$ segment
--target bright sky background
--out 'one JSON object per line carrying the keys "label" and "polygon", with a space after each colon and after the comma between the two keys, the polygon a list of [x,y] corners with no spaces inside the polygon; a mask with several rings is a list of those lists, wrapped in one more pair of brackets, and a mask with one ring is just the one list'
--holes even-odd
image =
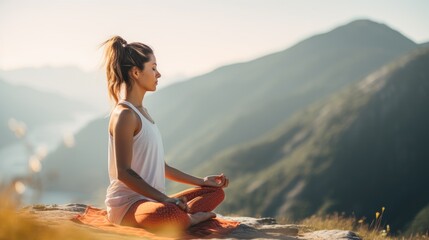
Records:
{"label": "bright sky background", "polygon": [[366,18],[386,24],[418,43],[429,41],[429,0],[364,0],[356,1],[332,0],[317,1],[255,0],[120,0],[0,0],[0,69],[7,70],[24,67],[76,65],[85,70],[95,70],[101,65],[101,52],[98,48],[99,44],[111,36],[117,34],[122,36],[129,42],[138,41],[146,43],[154,48],[160,70],[166,83],[181,76],[191,76],[201,74],[226,64],[253,59],[273,52],[282,50],[312,35],[327,31],[356,19]]}

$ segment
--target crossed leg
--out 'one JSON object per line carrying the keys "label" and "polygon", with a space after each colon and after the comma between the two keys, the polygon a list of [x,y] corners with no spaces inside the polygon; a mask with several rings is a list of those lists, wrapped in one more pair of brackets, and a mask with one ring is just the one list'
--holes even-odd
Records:
{"label": "crossed leg", "polygon": [[194,188],[191,188],[175,194],[169,196],[175,198],[182,197],[186,197],[189,208],[189,213],[193,214],[197,212],[211,212],[223,201],[225,196],[224,192],[222,188],[208,187],[198,187]]}
{"label": "crossed leg", "polygon": [[138,201],[132,205],[125,215],[121,223],[123,225],[144,228],[148,230],[155,231],[163,230],[167,228],[176,230],[176,231],[185,229],[194,224],[201,222],[210,218],[215,217],[215,214],[210,212],[213,210],[222,202],[225,196],[222,188],[206,187],[195,187],[172,195],[169,197],[186,197],[189,208],[189,214],[184,211],[174,204],[170,203],[153,202],[146,200],[142,200]]}

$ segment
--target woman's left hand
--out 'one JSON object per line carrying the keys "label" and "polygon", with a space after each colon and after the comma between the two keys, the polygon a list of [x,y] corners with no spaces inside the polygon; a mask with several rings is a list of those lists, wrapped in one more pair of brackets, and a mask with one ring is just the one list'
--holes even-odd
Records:
{"label": "woman's left hand", "polygon": [[221,175],[213,175],[207,176],[202,180],[204,181],[203,186],[218,187],[226,188],[227,187],[229,183],[229,179],[222,173]]}

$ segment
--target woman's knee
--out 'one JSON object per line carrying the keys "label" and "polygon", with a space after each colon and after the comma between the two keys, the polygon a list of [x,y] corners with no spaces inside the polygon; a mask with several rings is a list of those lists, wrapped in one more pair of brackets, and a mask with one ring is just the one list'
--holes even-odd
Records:
{"label": "woman's knee", "polygon": [[221,195],[224,195],[224,191],[223,188],[219,187],[212,187],[204,186],[200,188],[204,191],[211,192],[215,192]]}
{"label": "woman's knee", "polygon": [[223,201],[225,197],[225,193],[223,189],[224,188],[214,188],[213,190],[213,194],[216,196],[216,200],[217,199],[221,202]]}
{"label": "woman's knee", "polygon": [[203,187],[206,192],[207,195],[211,197],[210,198],[212,201],[213,199],[216,204],[217,205],[221,203],[225,198],[225,193],[223,189],[224,188],[214,187]]}

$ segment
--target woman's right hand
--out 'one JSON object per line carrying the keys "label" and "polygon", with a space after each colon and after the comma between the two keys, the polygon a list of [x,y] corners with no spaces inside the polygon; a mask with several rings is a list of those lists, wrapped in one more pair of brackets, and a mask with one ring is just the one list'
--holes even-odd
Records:
{"label": "woman's right hand", "polygon": [[168,198],[163,201],[164,202],[166,202],[174,204],[186,212],[190,211],[189,210],[189,208],[187,204],[187,200],[186,197],[180,197],[178,198]]}

